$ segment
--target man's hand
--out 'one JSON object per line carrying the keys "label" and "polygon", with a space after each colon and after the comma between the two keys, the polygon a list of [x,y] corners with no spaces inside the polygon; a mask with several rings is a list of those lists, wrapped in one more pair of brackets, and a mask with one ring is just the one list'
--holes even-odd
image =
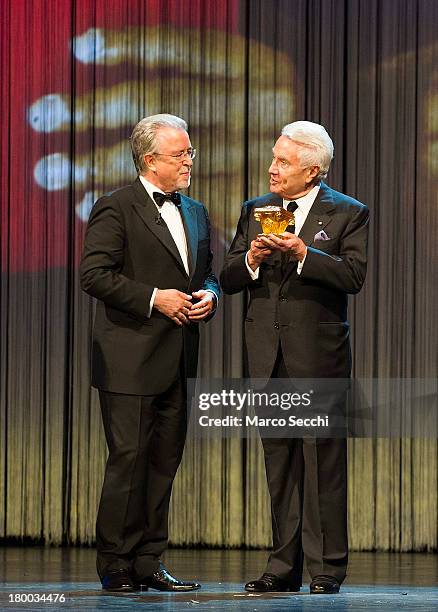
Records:
{"label": "man's hand", "polygon": [[281,238],[273,234],[264,235],[260,237],[260,241],[267,249],[278,250],[284,253],[288,253],[291,258],[299,261],[303,260],[306,254],[307,248],[304,242],[296,235],[285,231],[282,235],[285,238]]}
{"label": "man's hand", "polygon": [[192,296],[175,289],[170,289],[162,290],[158,289],[155,296],[153,307],[168,317],[178,325],[181,326],[189,323],[187,316],[192,306]]}
{"label": "man's hand", "polygon": [[197,321],[205,319],[213,310],[215,305],[215,297],[210,291],[200,290],[192,293],[193,297],[201,300],[191,305],[191,309],[187,317],[192,321]]}
{"label": "man's hand", "polygon": [[261,240],[259,236],[251,242],[250,250],[248,251],[247,258],[248,264],[254,272],[260,265],[272,252],[270,248],[264,244]]}

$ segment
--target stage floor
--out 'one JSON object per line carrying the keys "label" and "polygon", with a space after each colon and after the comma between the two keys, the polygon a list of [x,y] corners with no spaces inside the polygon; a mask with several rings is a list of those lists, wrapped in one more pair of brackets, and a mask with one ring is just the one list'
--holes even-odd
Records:
{"label": "stage floor", "polygon": [[[337,596],[309,596],[309,577],[305,576],[305,583],[300,594],[279,593],[262,595],[250,595],[243,590],[243,583],[262,574],[267,555],[267,551],[189,550],[173,549],[167,552],[164,560],[170,571],[179,577],[198,579],[202,584],[202,590],[186,594],[165,594],[155,591],[131,594],[109,594],[102,591],[95,572],[95,554],[93,549],[68,548],[12,547],[0,548],[0,610],[93,610],[118,611],[144,609],[152,611],[209,610],[279,611],[284,610],[332,610],[336,612],[346,610],[415,610],[431,611],[438,610],[438,555],[423,553],[390,554],[386,553],[351,553],[348,577]],[[53,594],[51,602],[35,601],[44,594]]]}

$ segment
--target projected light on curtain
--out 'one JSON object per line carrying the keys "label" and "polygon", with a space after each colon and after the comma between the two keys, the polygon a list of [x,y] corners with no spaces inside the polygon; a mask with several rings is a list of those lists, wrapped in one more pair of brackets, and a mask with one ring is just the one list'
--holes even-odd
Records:
{"label": "projected light on curtain", "polygon": [[[247,67],[241,60],[245,55],[246,42],[243,36],[235,35],[231,38],[224,32],[209,32],[211,47],[201,49],[199,45],[201,32],[171,28],[167,30],[168,42],[166,47],[160,47],[161,31],[158,27],[118,30],[90,29],[70,41],[75,61],[93,66],[102,66],[111,76],[109,80],[123,79],[106,87],[98,85],[93,91],[77,96],[72,104],[70,95],[52,92],[35,101],[28,110],[28,122],[36,132],[53,133],[74,131],[77,135],[92,129],[105,131],[107,145],[78,153],[74,160],[66,152],[54,152],[40,159],[34,167],[34,178],[39,186],[50,191],[67,190],[73,177],[75,191],[84,195],[74,208],[80,220],[87,221],[91,206],[103,189],[114,188],[133,179],[133,170],[128,141],[111,138],[111,131],[126,126],[127,130],[137,122],[140,117],[157,112],[160,107],[160,91],[163,87],[161,72],[170,67],[174,75],[170,84],[172,96],[176,98],[188,94],[196,105],[200,104],[212,111],[205,125],[190,121],[190,132],[199,137],[201,130],[209,130],[212,141],[218,141],[225,131],[231,115],[242,118],[247,110],[247,97],[245,75]],[[214,175],[225,177],[227,181],[235,182],[242,173],[241,144],[243,127],[234,121],[229,129],[226,156],[219,155],[208,146],[200,149],[200,167],[194,170],[196,179],[208,183]],[[287,81],[273,89],[268,81],[276,53],[265,45],[255,42],[252,52],[260,57],[256,78],[261,87],[258,96],[261,110],[276,107],[283,109],[284,117],[292,115],[291,83]],[[264,123],[263,140],[258,144],[268,151],[272,143],[273,125],[256,111],[250,119],[256,124]],[[143,80],[124,80],[126,63],[138,64],[142,71]],[[283,54],[275,58],[285,72],[292,76],[292,67],[288,58]],[[212,92],[201,83],[207,78],[221,84],[220,90]],[[233,49],[233,57],[227,57],[227,48],[230,44]],[[140,91],[144,96],[144,102],[138,103]],[[108,80],[105,73],[101,81]],[[96,189],[89,191],[91,184]]]}
{"label": "projected light on curtain", "polygon": [[[95,199],[104,193],[132,181],[135,177],[128,141],[133,125],[142,117],[159,112],[172,112],[188,120],[191,138],[198,151],[190,195],[207,203],[218,246],[230,239],[248,175],[265,191],[270,150],[277,127],[294,116],[295,72],[290,58],[277,43],[267,44],[248,37],[239,31],[246,26],[239,13],[240,2],[179,2],[175,0],[138,2],[114,1],[109,11],[106,2],[36,2],[32,9],[33,29],[20,32],[28,55],[41,53],[39,70],[34,70],[29,82],[20,84],[26,94],[13,100],[20,105],[27,99],[25,108],[14,107],[16,117],[24,113],[28,133],[26,137],[26,191],[15,198],[16,212],[11,216],[13,245],[9,254],[9,269],[36,270],[49,266],[63,266],[71,256],[67,246],[74,224],[78,237],[84,232],[76,223],[85,223]],[[224,212],[224,197],[235,205],[234,213]],[[23,74],[21,59],[13,56],[17,75]],[[254,142],[255,155],[248,155],[244,142]],[[259,150],[263,152],[264,171],[261,177]],[[53,228],[48,231],[46,214],[54,220]],[[76,265],[80,254],[79,247],[73,255]],[[35,236],[35,244],[29,244],[29,235]],[[16,133],[21,137],[24,128],[20,125]]]}
{"label": "projected light on curtain", "polygon": [[[356,375],[367,377],[435,377],[437,371],[438,231],[438,3],[425,0],[134,0],[8,0],[0,3],[1,167],[0,500],[0,536],[39,538],[47,542],[91,542],[106,450],[96,396],[89,388],[89,354],[93,304],[80,290],[77,271],[88,214],[95,198],[136,178],[128,143],[133,124],[148,114],[170,111],[187,119],[192,143],[197,149],[190,195],[206,204],[212,220],[215,264],[218,269],[244,199],[267,192],[271,148],[283,124],[303,118],[324,124],[335,141],[335,156],[328,179],[330,185],[367,203],[371,209],[370,262],[365,290],[350,302],[350,317]],[[437,547],[437,441],[350,441],[350,539],[353,548],[410,550]],[[263,463],[257,444],[242,447],[225,442],[186,447],[183,469],[175,484],[171,517],[172,538],[175,543],[264,546],[270,541],[270,514]],[[242,375],[242,302],[239,297],[223,301],[214,320],[203,332],[200,373],[205,377]]]}

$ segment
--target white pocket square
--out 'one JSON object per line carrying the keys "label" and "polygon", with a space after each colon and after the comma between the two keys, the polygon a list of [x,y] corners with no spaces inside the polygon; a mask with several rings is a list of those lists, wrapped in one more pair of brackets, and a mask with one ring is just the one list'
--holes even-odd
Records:
{"label": "white pocket square", "polygon": [[330,237],[326,234],[324,230],[320,230],[314,237],[314,241],[325,241],[330,240]]}

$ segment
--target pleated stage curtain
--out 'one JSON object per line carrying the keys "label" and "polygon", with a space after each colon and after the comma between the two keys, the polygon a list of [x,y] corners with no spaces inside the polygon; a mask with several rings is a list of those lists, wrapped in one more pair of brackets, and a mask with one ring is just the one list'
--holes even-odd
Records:
{"label": "pleated stage curtain", "polygon": [[[131,181],[135,175],[127,141],[133,126],[142,116],[167,111],[186,118],[193,144],[198,149],[190,195],[206,204],[212,220],[215,267],[219,272],[244,199],[267,192],[271,149],[283,125],[298,118],[321,122],[335,140],[335,157],[328,179],[330,185],[368,204],[372,213],[368,277],[364,290],[349,302],[355,376],[371,378],[437,378],[438,153],[438,3],[430,0],[221,0],[35,0],[31,2],[1,2],[1,152],[0,539],[30,539],[51,543],[91,544],[106,454],[96,391],[90,389],[90,337],[94,304],[79,288],[78,267],[87,217],[96,197]],[[435,438],[349,439],[349,523],[351,548],[358,550],[433,550],[437,548],[438,447]],[[260,442],[257,438],[189,440],[174,487],[170,518],[171,542],[178,545],[266,547],[271,537],[269,501]],[[214,320],[202,331],[200,377],[242,376],[242,324],[245,295],[223,299]]]}

